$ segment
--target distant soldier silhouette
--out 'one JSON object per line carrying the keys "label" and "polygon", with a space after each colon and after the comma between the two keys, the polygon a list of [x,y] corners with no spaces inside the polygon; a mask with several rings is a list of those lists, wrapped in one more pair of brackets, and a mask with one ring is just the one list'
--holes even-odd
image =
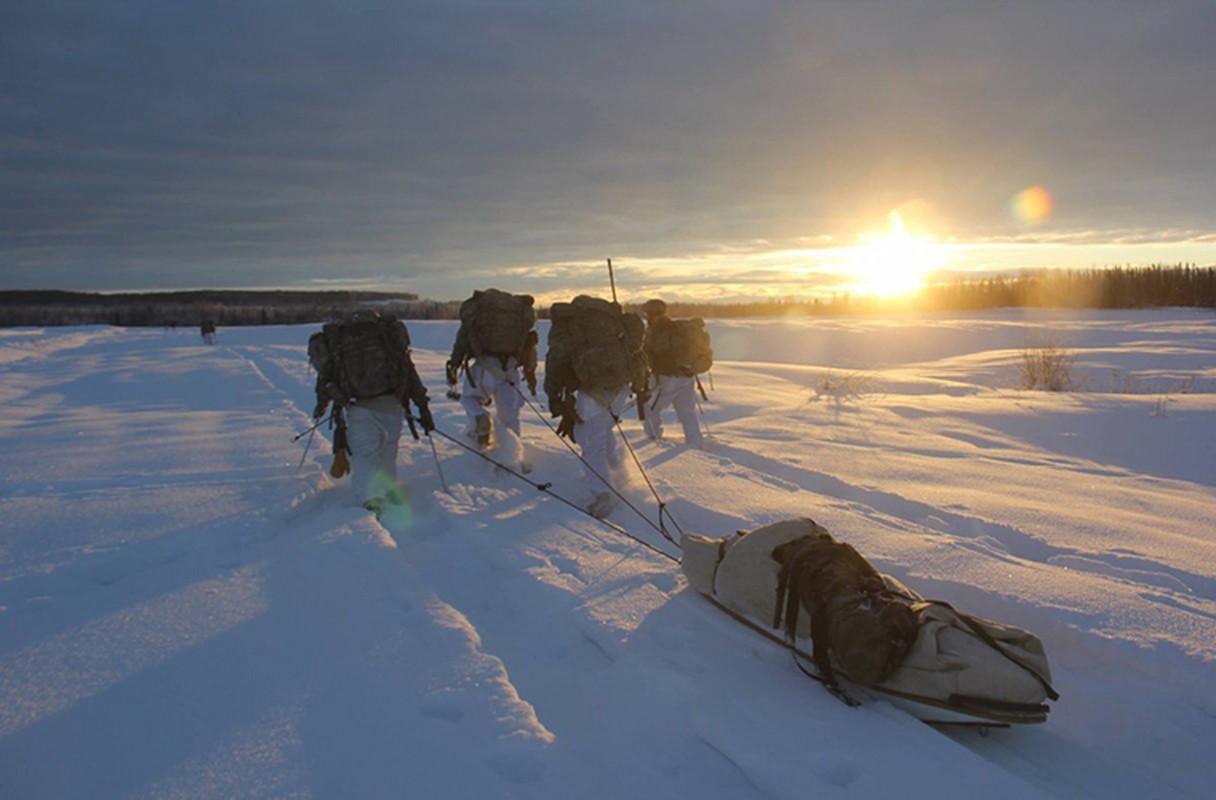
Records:
{"label": "distant soldier silhouette", "polygon": [[204,342],[208,344],[214,344],[216,333],[216,324],[214,320],[210,319],[204,319],[200,325],[200,333]]}

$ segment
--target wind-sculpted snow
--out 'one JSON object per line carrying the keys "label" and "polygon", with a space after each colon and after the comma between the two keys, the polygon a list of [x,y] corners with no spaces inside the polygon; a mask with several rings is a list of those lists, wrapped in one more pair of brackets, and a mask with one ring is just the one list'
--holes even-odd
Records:
{"label": "wind-sculpted snow", "polygon": [[[1174,310],[1153,312],[998,313],[884,320],[715,320],[711,400],[701,407],[711,446],[702,453],[674,441],[648,442],[631,410],[621,428],[680,529],[717,537],[792,516],[811,516],[898,579],[970,612],[1029,628],[1044,639],[1061,696],[1045,726],[990,731],[934,729],[875,699],[850,710],[800,674],[785,651],[712,608],[684,584],[675,547],[659,535],[656,500],[635,466],[624,503],[609,518],[638,539],[611,530],[446,440],[403,444],[400,468],[411,500],[406,512],[377,523],[329,475],[329,429],[309,435],[313,377],[304,353],[311,326],[221,329],[213,347],[188,330],[12,329],[0,332],[0,588],[0,797],[415,797],[419,798],[1206,797],[1216,778],[1209,752],[1216,739],[1216,543],[1211,534],[1216,517],[1216,320],[1209,314]],[[410,322],[410,333],[441,431],[461,438],[464,412],[443,396],[443,366],[456,329],[453,322]],[[573,500],[581,489],[575,457],[527,407],[521,444],[534,468],[528,477]],[[1057,394],[1015,389],[1020,350],[1050,337],[1069,349],[1086,391]]]}

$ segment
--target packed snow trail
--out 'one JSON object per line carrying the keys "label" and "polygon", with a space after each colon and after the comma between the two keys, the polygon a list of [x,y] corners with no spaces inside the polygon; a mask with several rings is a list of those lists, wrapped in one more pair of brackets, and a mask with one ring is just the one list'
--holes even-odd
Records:
{"label": "packed snow trail", "polygon": [[[1135,494],[1135,515],[1110,515],[1123,551],[1104,553],[1087,527],[1069,519],[1056,539],[1040,515],[1019,513],[983,484],[984,455],[954,458],[940,479],[967,502],[944,502],[914,471],[992,435],[955,423],[954,436],[909,438],[886,410],[917,399],[931,412],[964,395],[896,394],[881,402],[808,402],[800,368],[764,368],[764,412],[754,409],[754,363],[720,363],[708,416],[718,441],[714,453],[641,441],[636,420],[624,425],[657,488],[687,530],[716,536],[793,515],[812,515],[897,577],[972,612],[1025,625],[1045,638],[1063,697],[1046,725],[1020,730],[941,733],[882,703],[848,710],[792,668],[787,652],[731,620],[690,591],[672,563],[446,443],[438,448],[451,493],[442,492],[429,447],[404,442],[401,469],[412,499],[409,517],[378,524],[323,474],[329,461],[323,428],[298,474],[312,399],[303,327],[221,330],[216,347],[201,346],[193,334],[99,328],[29,333],[21,358],[0,358],[0,390],[12,412],[0,424],[7,462],[0,475],[3,556],[0,566],[0,795],[47,797],[378,796],[588,797],[655,796],[759,797],[854,796],[1199,796],[1214,776],[1202,752],[1213,740],[1210,638],[1199,624],[1212,618],[1212,550],[1197,535],[1212,483],[1182,462],[1157,503],[1150,492]],[[458,436],[464,412],[441,399],[442,361],[455,329],[449,322],[409,324],[440,428]],[[578,492],[576,461],[542,424],[525,416],[524,436],[536,477],[567,497]],[[1049,474],[1066,490],[1085,482],[1134,490],[1155,478],[1094,471],[1075,454]],[[1015,464],[1035,452],[1010,435],[1003,476],[1049,492],[1051,485]],[[667,543],[623,508],[612,519],[659,547]],[[880,460],[847,457],[850,436],[867,436]],[[1160,548],[1137,519],[1154,516],[1173,530]],[[1179,399],[1179,415],[1212,408],[1208,396]],[[940,385],[908,373],[890,382],[932,391]],[[625,490],[641,509],[655,509],[641,482]],[[745,344],[746,325],[734,323],[722,338]],[[1169,556],[1179,542],[1193,550],[1186,559]]]}

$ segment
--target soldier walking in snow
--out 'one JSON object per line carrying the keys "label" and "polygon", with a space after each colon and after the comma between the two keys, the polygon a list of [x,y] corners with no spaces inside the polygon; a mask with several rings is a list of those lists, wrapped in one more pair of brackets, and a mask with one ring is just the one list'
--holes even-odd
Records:
{"label": "soldier walking in snow", "polygon": [[555,303],[550,310],[551,326],[549,335],[544,387],[552,416],[561,418],[557,433],[568,437],[580,447],[584,465],[584,478],[591,495],[588,510],[602,519],[616,506],[617,499],[604,483],[623,484],[623,460],[617,447],[613,429],[631,392],[640,394],[645,390],[646,370],[642,349],[643,323],[636,314],[625,314],[617,303],[581,294],[569,303]]}
{"label": "soldier walking in snow", "polygon": [[701,319],[674,320],[668,317],[666,302],[656,298],[643,303],[642,310],[647,322],[644,347],[650,373],[649,396],[644,401],[643,425],[648,437],[655,440],[661,439],[663,430],[661,415],[664,407],[673,406],[684,433],[686,445],[702,449],[704,441],[697,416],[696,401],[696,375],[708,370],[712,364],[712,349]]}
{"label": "soldier walking in snow", "polygon": [[[470,420],[470,431],[481,448],[488,449],[508,430],[518,438],[520,434],[519,412],[524,400],[520,386],[525,380],[531,395],[536,396],[537,335],[533,328],[536,318],[532,296],[516,295],[493,289],[476,292],[460,306],[461,322],[446,369],[449,396],[456,397],[455,385],[463,368],[464,380],[459,399]],[[494,406],[495,422],[491,421],[488,411],[489,406]]]}
{"label": "soldier walking in snow", "polygon": [[416,439],[413,416],[408,409],[411,401],[417,410],[416,418],[428,435],[434,428],[426,390],[410,357],[408,332],[404,323],[391,316],[382,316],[372,309],[351,312],[335,323],[329,324],[309,339],[309,360],[317,371],[315,418],[321,419],[332,402],[333,412],[335,461],[330,473],[337,478],[351,471],[352,487],[359,501],[379,517],[393,507],[401,509],[406,497],[397,477],[397,456],[404,414]]}

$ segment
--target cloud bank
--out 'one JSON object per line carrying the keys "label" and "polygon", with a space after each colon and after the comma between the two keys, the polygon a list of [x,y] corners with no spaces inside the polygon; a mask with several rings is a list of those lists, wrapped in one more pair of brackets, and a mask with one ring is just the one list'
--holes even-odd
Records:
{"label": "cloud bank", "polygon": [[[777,275],[755,265],[765,252],[848,246],[897,207],[942,241],[1117,243],[1127,238],[1212,243],[1216,202],[1216,102],[1207,84],[1216,70],[1216,10],[1210,2],[1115,3],[1092,1],[983,4],[939,0],[791,3],[677,2],[140,2],[8,0],[0,16],[0,287],[107,289],[306,285],[314,281],[393,282],[447,298],[498,278],[559,288],[609,255],[659,270],[649,285],[708,297],[728,284],[774,287]],[[1031,185],[1051,192],[1053,215],[1031,228],[1010,211],[1011,199]]]}

